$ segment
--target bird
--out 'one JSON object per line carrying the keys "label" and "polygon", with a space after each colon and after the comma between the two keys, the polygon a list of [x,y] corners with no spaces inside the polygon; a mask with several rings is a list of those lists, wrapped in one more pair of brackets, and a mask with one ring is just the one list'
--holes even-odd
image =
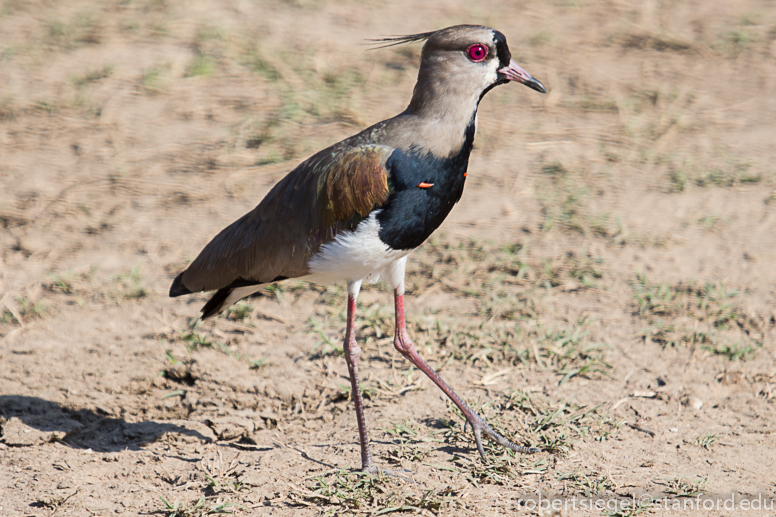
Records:
{"label": "bird", "polygon": [[275,282],[291,279],[326,285],[339,282],[347,284],[347,317],[343,348],[349,374],[358,428],[363,473],[379,472],[371,452],[359,381],[359,363],[362,353],[355,336],[356,301],[363,283],[375,283],[382,279],[393,289],[395,310],[394,346],[399,353],[424,373],[452,400],[473,432],[478,452],[487,463],[481,435],[506,448],[526,454],[537,450],[512,443],[491,428],[483,418],[470,408],[418,353],[405,325],[405,267],[410,253],[422,245],[441,224],[462,196],[477,126],[477,110],[482,97],[495,87],[515,81],[543,94],[548,90],[513,60],[503,32],[480,25],[457,25],[430,32],[371,40],[384,47],[423,41],[418,76],[407,109],[309,157],[281,179],[255,208],[218,233],[174,280],[168,293],[171,297],[216,290],[201,310],[201,319],[211,318],[239,300]]}

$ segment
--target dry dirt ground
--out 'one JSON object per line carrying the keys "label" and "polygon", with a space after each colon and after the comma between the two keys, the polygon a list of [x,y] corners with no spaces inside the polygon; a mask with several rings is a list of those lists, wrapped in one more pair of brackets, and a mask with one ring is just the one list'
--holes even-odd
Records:
{"label": "dry dirt ground", "polygon": [[[648,496],[615,508],[563,509],[561,514],[610,515],[661,514],[667,504],[727,495],[773,498],[776,487],[776,164],[776,10],[771,0],[705,1],[572,0],[487,2],[307,0],[109,0],[101,2],[4,0],[0,10],[0,515],[375,515],[393,512],[451,515],[550,514],[520,498],[541,493],[559,498]],[[456,412],[433,385],[393,351],[392,298],[382,285],[364,289],[358,309],[367,416],[377,462],[402,476],[364,477],[351,472],[359,463],[357,434],[342,351],[345,289],[284,282],[204,325],[195,319],[207,295],[169,299],[169,282],[217,231],[253,207],[279,178],[313,152],[405,108],[417,73],[419,44],[367,51],[367,38],[425,31],[459,23],[484,23],[504,31],[518,61],[551,89],[545,96],[516,85],[500,87],[484,98],[465,196],[438,233],[411,258],[408,274],[409,324],[422,353],[497,428],[517,442],[542,449],[534,455],[514,455],[488,446],[490,463],[482,463]],[[774,515],[775,511],[722,508],[711,515]]]}

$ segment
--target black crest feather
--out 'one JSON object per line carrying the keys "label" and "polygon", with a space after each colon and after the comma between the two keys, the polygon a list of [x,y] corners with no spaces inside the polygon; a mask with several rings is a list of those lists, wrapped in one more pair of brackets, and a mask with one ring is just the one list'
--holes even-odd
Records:
{"label": "black crest feather", "polygon": [[371,48],[368,50],[373,50],[409,43],[426,40],[433,35],[437,31],[433,31],[429,32],[410,35],[399,36],[377,39],[370,39],[366,41],[374,42],[369,44],[381,44]]}

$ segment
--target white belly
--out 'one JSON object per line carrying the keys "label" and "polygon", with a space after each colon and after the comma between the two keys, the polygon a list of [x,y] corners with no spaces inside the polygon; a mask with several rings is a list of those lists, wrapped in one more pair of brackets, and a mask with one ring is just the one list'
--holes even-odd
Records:
{"label": "white belly", "polygon": [[[328,284],[343,281],[350,283],[360,281],[374,283],[380,280],[381,275],[393,276],[396,262],[406,257],[413,250],[393,250],[379,239],[380,225],[376,217],[380,210],[371,213],[369,217],[360,223],[355,230],[340,233],[333,241],[322,246],[319,252],[314,255],[307,264],[311,274],[299,279],[315,283]],[[393,283],[393,278],[385,278],[389,282]],[[403,277],[403,268],[400,269]]]}

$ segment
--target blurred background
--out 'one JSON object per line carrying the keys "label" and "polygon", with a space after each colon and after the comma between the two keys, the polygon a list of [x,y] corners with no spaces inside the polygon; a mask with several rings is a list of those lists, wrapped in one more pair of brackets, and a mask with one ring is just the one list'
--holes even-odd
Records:
{"label": "blurred background", "polygon": [[[468,400],[491,403],[480,408],[497,421],[516,440],[548,451],[534,458],[505,457],[488,472],[459,430],[441,437],[435,418],[455,418],[437,391],[392,353],[392,300],[384,288],[367,288],[360,301],[372,431],[381,463],[411,468],[438,499],[385,499],[382,504],[478,514],[515,510],[514,498],[495,501],[492,494],[572,486],[579,494],[619,490],[720,492],[735,487],[773,492],[773,438],[762,429],[773,424],[776,231],[776,7],[772,0],[487,2],[170,0],[52,1],[2,0],[0,6],[0,341],[0,427],[5,445],[0,456],[20,469],[9,473],[8,508],[88,507],[91,500],[127,501],[128,508],[174,512],[157,498],[270,506],[283,513],[302,506],[313,514],[338,504],[309,495],[323,489],[307,476],[325,471],[362,498],[344,474],[339,477],[284,446],[320,444],[304,452],[331,466],[354,465],[359,456],[341,346],[345,290],[287,282],[204,325],[194,320],[206,295],[168,300],[169,283],[219,230],[252,208],[282,176],[313,153],[405,109],[412,94],[421,44],[370,50],[369,39],[422,32],[462,23],[489,25],[505,33],[515,60],[549,88],[546,96],[512,83],[489,92],[479,108],[479,129],[463,199],[431,241],[410,260],[408,306],[417,343]],[[95,485],[66,500],[76,484],[60,487],[59,457],[94,474]],[[217,463],[224,442],[243,443],[244,469]],[[106,472],[131,478],[143,490],[133,496],[99,480]],[[89,471],[85,448],[114,459]],[[174,448],[181,455],[205,458],[196,467],[161,453]],[[140,462],[149,455],[160,457],[166,473]],[[571,419],[552,425],[541,419],[554,413]],[[43,413],[57,416],[48,428],[35,419]],[[224,490],[226,479],[253,489]],[[171,427],[132,427],[167,421]]]}

